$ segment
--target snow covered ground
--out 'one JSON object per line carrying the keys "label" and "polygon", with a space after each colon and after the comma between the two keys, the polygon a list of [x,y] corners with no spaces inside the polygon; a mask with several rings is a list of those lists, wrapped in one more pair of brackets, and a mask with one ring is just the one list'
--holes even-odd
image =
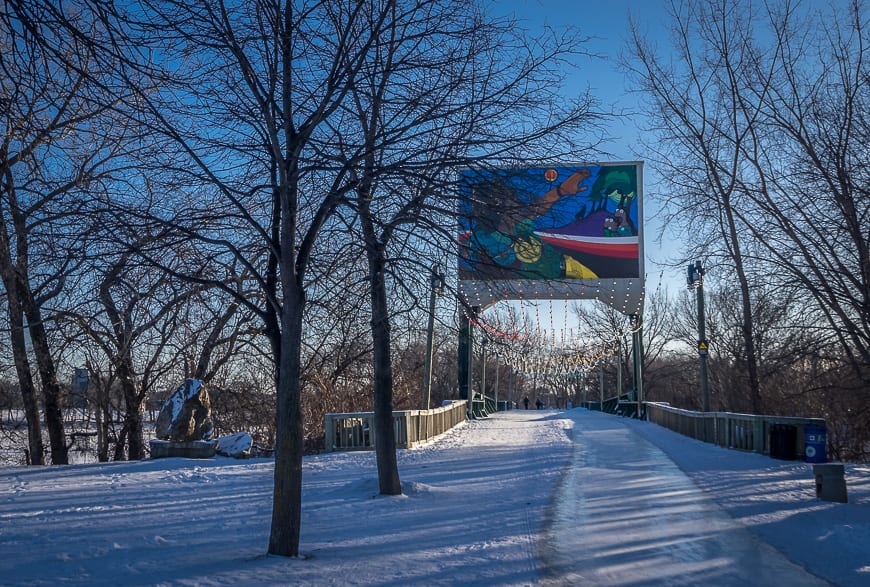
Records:
{"label": "snow covered ground", "polygon": [[685,438],[651,424],[577,409],[569,411],[512,411],[464,424],[425,447],[398,453],[404,496],[379,497],[373,452],[323,454],[305,458],[302,543],[303,558],[265,557],[271,511],[272,461],[267,459],[246,461],[168,459],[44,468],[0,467],[0,585],[570,585],[870,585],[870,466],[846,466],[850,504],[826,503],[816,499],[811,465],[722,449]]}

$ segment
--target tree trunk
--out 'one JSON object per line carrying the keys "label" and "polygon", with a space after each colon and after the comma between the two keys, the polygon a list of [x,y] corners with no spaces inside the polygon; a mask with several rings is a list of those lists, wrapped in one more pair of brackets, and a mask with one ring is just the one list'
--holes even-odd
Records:
{"label": "tree trunk", "polygon": [[385,281],[385,265],[383,251],[368,249],[368,255],[371,295],[372,316],[371,321],[373,345],[374,395],[374,418],[376,445],[376,455],[380,494],[385,495],[400,495],[402,491],[397,462],[395,430],[392,417],[393,407],[392,401],[393,387],[390,342],[390,326]]}
{"label": "tree trunk", "polygon": [[63,464],[68,464],[68,448],[66,442],[63,413],[63,395],[62,390],[57,380],[55,364],[49,348],[48,339],[42,318],[41,312],[32,298],[31,292],[25,290],[22,300],[27,320],[32,345],[40,375],[43,394],[44,413],[46,425],[49,435],[52,463],[56,465]]}
{"label": "tree trunk", "polygon": [[[125,438],[128,444],[127,459],[132,460],[140,460],[145,457],[143,415],[143,398],[138,392],[132,355],[133,349],[133,335],[129,326],[132,321],[132,307],[125,308],[123,316],[113,298],[111,288],[118,283],[128,260],[128,255],[123,255],[120,260],[113,264],[100,285],[99,296],[104,309],[111,322],[114,335],[113,344],[116,352],[110,358],[114,366],[114,373],[120,384],[124,402],[124,424]],[[115,460],[124,455],[116,447]]]}
{"label": "tree trunk", "polygon": [[143,417],[143,398],[138,392],[135,380],[132,358],[130,355],[131,349],[129,344],[118,345],[121,356],[117,357],[115,372],[120,384],[125,406],[124,427],[127,432],[127,441],[128,447],[127,456],[128,460],[142,460],[145,456],[145,451]]}
{"label": "tree trunk", "polygon": [[111,416],[108,405],[108,390],[100,380],[95,386],[96,396],[95,417],[97,429],[97,454],[98,462],[108,462],[108,435],[109,421]]}
{"label": "tree trunk", "polygon": [[24,314],[19,294],[20,289],[18,273],[12,263],[12,254],[9,237],[5,224],[0,224],[0,277],[6,291],[6,303],[9,317],[10,335],[14,363],[22,396],[28,430],[28,440],[29,452],[27,463],[34,465],[43,465],[45,462],[40,415],[36,390],[33,382],[31,369],[28,358],[24,328]]}
{"label": "tree trunk", "polygon": [[761,394],[755,345],[755,338],[752,307],[749,284],[744,265],[744,260],[741,249],[733,211],[730,204],[730,198],[726,197],[723,208],[726,214],[732,257],[734,262],[741,294],[741,302],[742,312],[741,329],[746,357],[749,389],[752,413],[761,414]]}
{"label": "tree trunk", "polygon": [[12,352],[27,422],[29,454],[28,465],[45,465],[45,450],[43,442],[40,415],[36,390],[32,378],[31,370],[27,356],[24,332],[23,317],[14,290],[7,289],[7,302],[9,309]]}
{"label": "tree trunk", "polygon": [[285,295],[281,322],[280,343],[276,343],[273,333],[273,352],[276,357],[276,387],[277,391],[275,465],[272,520],[268,550],[269,554],[291,557],[298,556],[301,524],[303,429],[301,406],[300,376],[302,324],[305,303],[304,290],[295,284],[284,287]]}
{"label": "tree trunk", "polygon": [[393,387],[390,339],[390,322],[385,280],[385,244],[380,241],[375,231],[371,207],[373,187],[371,181],[374,161],[369,157],[363,179],[358,189],[359,215],[367,258],[370,289],[374,387],[373,391],[375,446],[380,494],[385,495],[400,495],[402,491],[396,454],[396,441],[392,415],[393,409]]}
{"label": "tree trunk", "polygon": [[113,458],[114,461],[121,461],[125,460],[125,450],[128,427],[127,429],[128,424],[126,421],[119,432],[116,442]]}
{"label": "tree trunk", "polygon": [[145,456],[145,452],[142,397],[138,394],[134,381],[128,376],[121,376],[120,378],[125,404],[125,427],[127,431],[128,452],[127,456],[129,460],[142,460]]}

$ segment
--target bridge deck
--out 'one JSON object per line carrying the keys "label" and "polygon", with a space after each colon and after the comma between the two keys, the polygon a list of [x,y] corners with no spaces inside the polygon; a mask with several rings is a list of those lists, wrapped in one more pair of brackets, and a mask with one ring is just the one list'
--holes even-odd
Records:
{"label": "bridge deck", "polygon": [[[643,437],[644,429],[654,425],[596,413],[574,411],[572,436],[574,444],[573,460],[557,493],[543,544],[545,584],[570,585],[756,585],[827,585],[758,537],[733,518],[683,472],[664,451]],[[760,465],[783,466],[767,457],[736,453],[740,456],[756,457]],[[808,500],[812,494],[812,476],[808,473],[805,482]],[[700,445],[707,453],[726,450],[707,445]],[[701,444],[687,438],[683,444]]]}

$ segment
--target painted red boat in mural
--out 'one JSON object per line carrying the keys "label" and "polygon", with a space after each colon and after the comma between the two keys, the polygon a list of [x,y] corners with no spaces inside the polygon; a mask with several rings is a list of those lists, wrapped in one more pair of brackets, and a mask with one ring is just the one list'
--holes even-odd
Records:
{"label": "painted red boat in mural", "polygon": [[[561,227],[535,230],[534,234],[544,242],[583,265],[599,277],[630,276],[635,273],[639,256],[639,237],[623,223],[616,222],[613,215],[605,211],[598,211],[581,219]],[[620,232],[619,226],[627,227]]]}
{"label": "painted red boat in mural", "polygon": [[594,237],[578,235],[562,234],[552,232],[536,231],[535,235],[545,242],[564,251],[578,252],[583,254],[608,257],[637,259],[639,255],[638,236],[614,237]]}

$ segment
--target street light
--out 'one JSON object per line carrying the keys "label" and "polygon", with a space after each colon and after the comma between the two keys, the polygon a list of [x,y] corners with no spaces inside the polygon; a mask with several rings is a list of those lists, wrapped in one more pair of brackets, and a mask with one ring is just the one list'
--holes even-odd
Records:
{"label": "street light", "polygon": [[430,290],[429,311],[427,332],[425,376],[423,401],[422,410],[428,410],[430,406],[431,396],[431,389],[433,362],[434,317],[435,317],[436,296],[442,294],[445,286],[445,279],[443,274],[439,270],[437,266],[432,271],[430,278]]}
{"label": "street light", "polygon": [[702,404],[704,412],[709,412],[710,407],[709,402],[709,390],[707,362],[709,343],[706,339],[705,326],[704,296],[703,291],[703,278],[705,271],[700,260],[688,265],[687,284],[689,289],[696,288],[697,292],[698,349],[700,364],[700,369]]}
{"label": "street light", "polygon": [[481,397],[483,401],[483,409],[486,410],[486,380],[487,346],[488,340],[486,336],[483,336],[481,342],[481,384]]}
{"label": "street light", "polygon": [[644,419],[644,413],[643,409],[644,401],[643,374],[643,334],[642,330],[643,326],[642,317],[636,313],[630,316],[630,324],[632,335],[633,361],[634,369],[634,384],[637,406],[637,418]]}

